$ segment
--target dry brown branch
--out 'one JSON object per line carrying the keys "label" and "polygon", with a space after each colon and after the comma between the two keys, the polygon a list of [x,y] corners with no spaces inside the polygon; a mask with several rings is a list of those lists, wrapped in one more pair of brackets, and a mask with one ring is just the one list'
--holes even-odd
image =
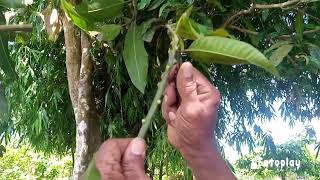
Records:
{"label": "dry brown branch", "polygon": [[251,7],[248,9],[240,11],[232,16],[225,22],[224,27],[227,27],[231,25],[235,22],[242,16],[254,12],[254,10],[268,9],[272,9],[279,8],[283,9],[287,8],[291,6],[295,6],[303,2],[300,0],[289,0],[289,1],[281,3],[273,4],[251,4]]}
{"label": "dry brown branch", "polygon": [[[243,33],[251,35],[254,35],[256,36],[260,33],[258,32],[246,29],[236,26],[232,26],[234,25],[230,26],[229,27],[229,28],[240,32]],[[320,29],[315,29],[313,30],[308,30],[303,32],[303,35],[308,35],[313,34],[319,32],[320,32]],[[275,38],[282,39],[286,39],[291,38],[291,35],[282,35]]]}
{"label": "dry brown branch", "polygon": [[22,25],[0,25],[0,32],[32,32],[33,28],[31,24],[26,24]]}

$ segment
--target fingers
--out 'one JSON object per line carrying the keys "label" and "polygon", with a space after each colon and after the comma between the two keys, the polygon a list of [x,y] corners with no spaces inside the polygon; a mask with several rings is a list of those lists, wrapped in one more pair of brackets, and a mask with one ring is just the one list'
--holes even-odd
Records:
{"label": "fingers", "polygon": [[171,124],[169,113],[172,117],[171,113],[176,113],[177,109],[178,93],[177,95],[176,88],[176,83],[175,83],[177,71],[178,71],[177,66],[178,65],[174,65],[174,66],[170,72],[168,78],[168,84],[165,91],[161,110],[162,110],[162,114],[164,118],[169,125],[171,125]]}
{"label": "fingers", "polygon": [[218,90],[203,74],[196,69],[194,69],[194,73],[196,78],[197,87],[197,91],[198,97],[201,102],[214,101],[219,101],[220,99],[220,94]]}
{"label": "fingers", "polygon": [[145,159],[146,145],[145,141],[141,138],[134,138],[128,146],[124,154],[122,164],[124,174],[126,178],[126,179],[130,179],[143,180],[149,179],[146,175],[144,165]]}
{"label": "fingers", "polygon": [[190,101],[190,102],[199,100],[197,98],[197,86],[195,74],[195,68],[193,68],[192,64],[188,62],[182,64],[178,73],[177,78],[177,88],[179,93],[181,97],[182,102],[186,101]]}
{"label": "fingers", "polygon": [[176,113],[177,109],[177,95],[176,91],[175,84],[176,83],[172,82],[167,86],[165,93],[164,98],[162,105],[162,114],[164,118],[167,122],[170,126],[171,124],[171,120],[169,114]]}
{"label": "fingers", "polygon": [[178,66],[176,65],[174,65],[171,70],[168,77],[168,84],[172,82],[175,82],[176,77],[178,70]]}
{"label": "fingers", "polygon": [[102,144],[102,145],[96,154],[96,166],[101,175],[101,179],[103,180],[108,179],[115,179],[124,180],[125,178],[123,175],[122,171],[121,162],[122,156],[127,148],[127,147],[132,139],[111,139]]}

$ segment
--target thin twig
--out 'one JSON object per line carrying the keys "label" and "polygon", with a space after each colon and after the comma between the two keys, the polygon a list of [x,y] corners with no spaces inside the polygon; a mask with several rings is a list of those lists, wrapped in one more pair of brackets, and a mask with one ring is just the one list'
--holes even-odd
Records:
{"label": "thin twig", "polygon": [[234,25],[228,27],[231,29],[233,29],[243,33],[257,36],[259,33],[255,31],[250,30],[238,27],[239,26],[232,26]]}
{"label": "thin twig", "polygon": [[[254,31],[238,27],[239,26],[232,26],[234,25],[228,27],[231,29],[233,29],[243,33],[257,36],[260,33],[255,31]],[[320,27],[319,29],[309,30],[303,32],[303,35],[309,35],[315,33],[320,32]],[[291,35],[280,35],[282,36],[278,36],[277,38],[282,39],[286,39],[291,38]]]}
{"label": "thin twig", "polygon": [[0,32],[12,32],[16,31],[25,32],[32,32],[33,28],[31,24],[25,24],[23,25],[0,25]]}
{"label": "thin twig", "polygon": [[295,6],[303,2],[300,0],[289,0],[289,1],[281,3],[273,4],[256,4],[254,3],[250,5],[252,6],[248,9],[240,11],[232,16],[225,22],[224,27],[227,27],[231,25],[240,17],[244,15],[249,14],[253,12],[257,9],[261,10],[262,9],[272,9],[279,8],[284,9],[291,6]]}

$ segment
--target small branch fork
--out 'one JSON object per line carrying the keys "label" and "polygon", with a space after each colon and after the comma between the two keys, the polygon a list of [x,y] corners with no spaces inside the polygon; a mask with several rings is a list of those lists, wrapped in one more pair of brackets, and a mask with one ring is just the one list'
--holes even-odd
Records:
{"label": "small branch fork", "polygon": [[285,9],[289,7],[296,6],[303,2],[302,0],[289,0],[289,1],[281,3],[273,4],[256,4],[255,2],[250,5],[252,6],[248,9],[240,11],[229,18],[224,25],[225,28],[228,27],[236,22],[241,16],[252,13],[253,12],[256,10],[267,9],[274,9],[278,8]]}
{"label": "small branch fork", "polygon": [[[254,31],[242,28],[233,25],[228,27],[231,29],[233,29],[238,31],[244,33],[257,36],[260,33],[255,31]],[[320,32],[320,27],[319,29],[309,30],[303,32],[304,35],[308,35],[313,34],[317,32]],[[292,37],[289,35],[282,35],[276,38],[281,39],[287,39]]]}
{"label": "small branch fork", "polygon": [[[306,3],[315,2],[312,0],[290,0],[282,3],[272,4],[256,4],[254,0],[253,0],[249,9],[243,10],[240,11],[229,18],[225,23],[223,27],[236,30],[240,32],[252,35],[258,35],[258,32],[253,31],[246,29],[233,25],[233,24],[239,20],[239,18],[243,16],[251,13],[255,11],[255,10],[270,9],[274,9],[278,8],[283,9],[287,9],[298,6],[298,5],[302,3]],[[320,29],[313,29],[315,30],[311,30],[305,31],[303,33],[304,35],[313,34],[313,33],[320,32]],[[287,39],[292,37],[289,35],[282,35],[276,38],[283,39]]]}

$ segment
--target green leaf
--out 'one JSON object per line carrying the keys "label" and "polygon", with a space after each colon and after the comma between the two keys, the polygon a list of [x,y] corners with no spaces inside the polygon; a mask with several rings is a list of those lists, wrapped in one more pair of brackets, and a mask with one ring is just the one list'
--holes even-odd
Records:
{"label": "green leaf", "polygon": [[264,51],[264,54],[266,54],[274,50],[279,48],[280,47],[284,45],[288,45],[293,43],[290,41],[279,41],[274,44],[268,49]]}
{"label": "green leaf", "polygon": [[[8,44],[8,40],[7,33],[2,32],[1,34],[0,32],[0,68],[3,70],[6,75],[13,79],[15,79],[19,76],[16,73],[15,68],[13,64],[10,59],[9,55]],[[4,24],[6,23],[4,15],[0,12],[0,24]]]}
{"label": "green leaf", "polygon": [[190,53],[193,58],[201,62],[208,63],[227,64],[231,65],[240,64],[253,64],[260,67],[277,76],[278,76],[278,72],[276,68],[272,65],[264,55],[251,45],[237,40],[222,37],[214,36],[209,36],[205,37],[202,37],[193,42],[189,48],[186,52]]}
{"label": "green leaf", "polygon": [[1,33],[0,36],[0,68],[5,72],[6,76],[7,74],[10,78],[15,79],[19,76],[16,73],[14,66],[9,57],[8,42],[5,34],[3,33]]}
{"label": "green leaf", "polygon": [[89,2],[85,1],[84,1],[80,4],[76,6],[76,9],[79,14],[89,20],[89,22],[102,22],[108,20],[117,16],[122,10],[125,3],[123,0],[94,0]]}
{"label": "green leaf", "polygon": [[221,11],[225,11],[225,9],[222,5],[220,1],[221,0],[207,0],[208,2],[214,5],[220,9]]}
{"label": "green leaf", "polygon": [[143,29],[141,26],[138,26],[134,23],[132,23],[127,33],[125,40],[123,53],[123,57],[130,77],[133,84],[134,84],[143,94],[145,89],[147,81],[148,61],[148,55],[146,51],[144,46],[143,35],[142,33]]}
{"label": "green leaf", "polygon": [[186,39],[195,40],[199,38],[201,36],[200,33],[199,34],[193,26],[197,24],[189,18],[193,8],[191,5],[191,7],[187,9],[187,11],[183,13],[179,20],[177,24],[176,30],[176,34],[180,36],[182,38]]}
{"label": "green leaf", "polygon": [[208,33],[207,35],[210,36],[215,36],[226,37],[230,37],[231,36],[228,31],[224,28],[221,28],[217,29],[213,31]]}
{"label": "green leaf", "polygon": [[0,0],[0,6],[7,8],[21,8],[25,6],[24,0]]}
{"label": "green leaf", "polygon": [[262,20],[265,21],[266,21],[270,14],[269,10],[267,8],[266,10],[262,10],[261,15],[262,13]]}
{"label": "green leaf", "polygon": [[280,46],[278,49],[273,52],[270,58],[270,62],[275,66],[278,66],[289,53],[290,53],[294,46],[291,44],[287,44]]}
{"label": "green leaf", "polygon": [[152,1],[152,2],[149,6],[147,10],[151,11],[152,10],[156,9],[156,8],[160,7],[161,4],[165,2],[165,0],[156,0]]}
{"label": "green leaf", "polygon": [[98,26],[97,25],[96,30],[100,32],[102,36],[102,39],[105,41],[111,41],[113,40],[120,34],[122,27],[121,25],[113,24],[105,24],[107,25]]}
{"label": "green leaf", "polygon": [[151,18],[151,19],[144,21],[141,26],[142,26],[142,34],[145,34],[151,27],[153,23],[157,21],[157,19],[155,18]]}
{"label": "green leaf", "polygon": [[86,171],[83,176],[83,180],[100,180],[101,178],[101,176],[98,170],[95,165],[95,161],[96,163],[95,158],[96,160],[95,156],[96,155],[94,155],[92,160],[89,165]]}
{"label": "green leaf", "polygon": [[297,39],[300,44],[303,40],[304,23],[304,21],[303,17],[304,13],[300,11],[299,11],[296,16],[295,21],[295,27],[297,35]]}
{"label": "green leaf", "polygon": [[92,30],[91,27],[90,23],[84,18],[74,9],[73,5],[69,3],[65,0],[61,0],[61,4],[62,8],[66,13],[68,16],[76,26],[85,31],[89,31]]}
{"label": "green leaf", "polygon": [[9,110],[8,103],[5,97],[4,88],[3,89],[0,85],[0,122],[4,119]]}
{"label": "green leaf", "polygon": [[314,59],[318,61],[320,61],[320,48],[316,46],[312,47],[310,50],[310,54],[313,60]]}
{"label": "green leaf", "polygon": [[147,7],[148,7],[149,3],[150,5],[151,0],[140,0],[138,3],[138,9],[141,10]]}

